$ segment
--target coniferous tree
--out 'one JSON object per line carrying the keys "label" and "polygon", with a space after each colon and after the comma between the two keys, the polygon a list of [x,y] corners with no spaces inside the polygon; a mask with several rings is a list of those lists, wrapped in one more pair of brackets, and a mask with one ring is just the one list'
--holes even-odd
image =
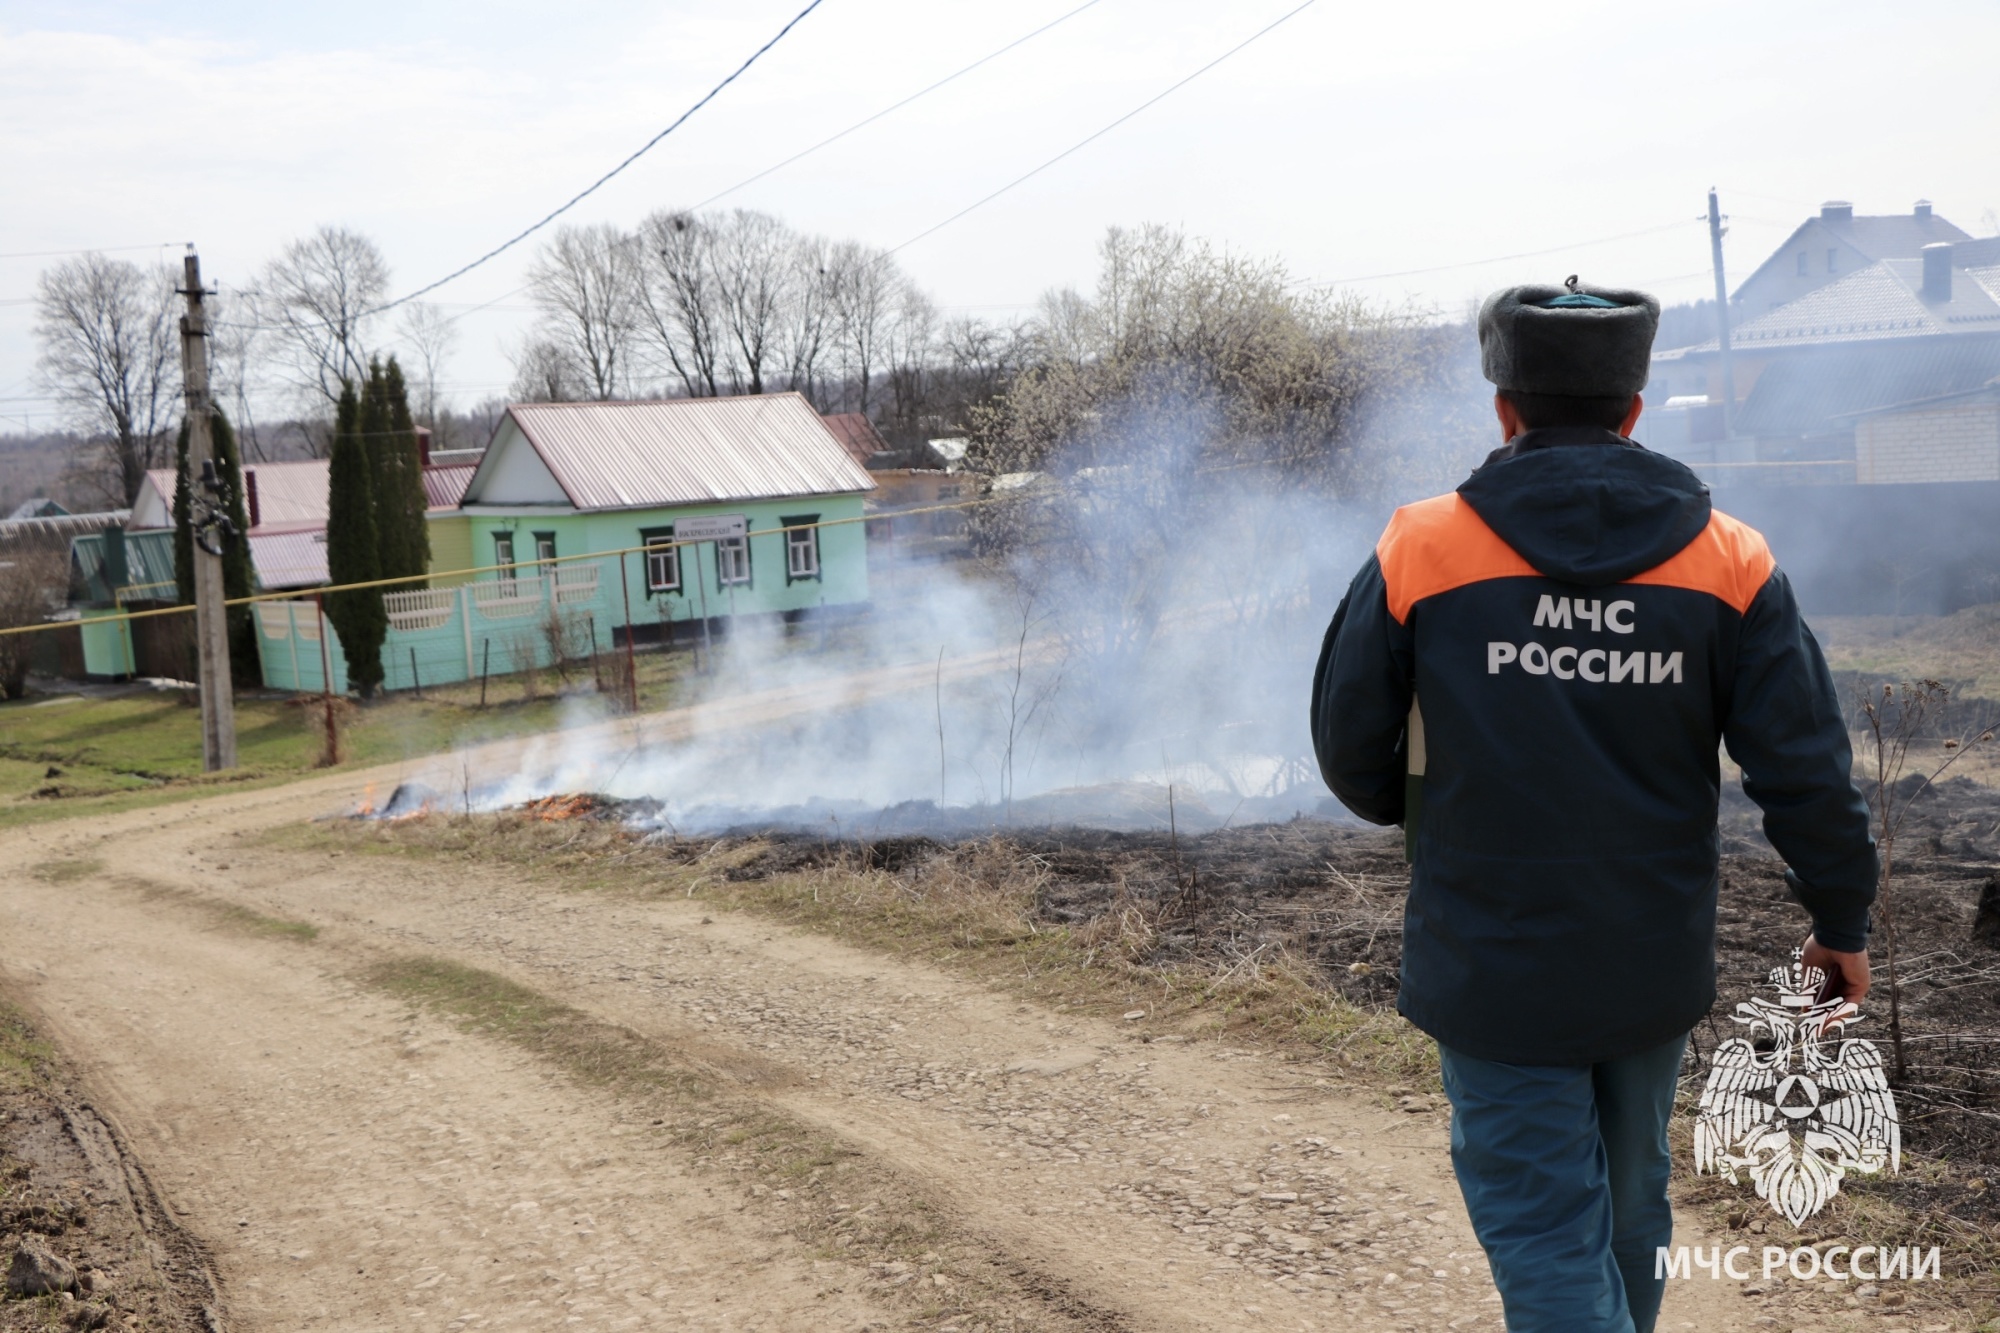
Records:
{"label": "coniferous tree", "polygon": [[[230,424],[220,409],[211,408],[211,450],[218,475],[228,490],[226,511],[238,535],[225,546],[222,561],[224,595],[228,600],[250,596],[256,590],[247,534],[250,526],[246,511],[246,493],[237,444]],[[173,500],[175,533],[174,556],[177,600],[184,605],[194,603],[193,543],[187,469],[190,427],[184,418],[176,436],[176,482]],[[227,617],[232,680],[241,687],[259,684],[258,651],[250,607],[231,607]]]}
{"label": "coniferous tree", "polygon": [[[392,356],[386,364],[372,359],[360,401],[360,429],[370,461],[372,510],[376,527],[379,578],[426,574],[429,554],[425,515],[427,506],[422,484],[421,460],[399,365]],[[413,582],[396,586],[396,591],[423,586]]]}
{"label": "coniferous tree", "polygon": [[[335,434],[329,465],[327,548],[329,582],[337,586],[381,578],[372,484],[373,464],[363,436],[363,408],[351,382],[345,384],[337,409]],[[327,593],[327,610],[347,659],[349,683],[364,698],[372,697],[383,681],[382,648],[388,625],[380,588],[366,588]]]}
{"label": "coniferous tree", "polygon": [[[385,566],[384,574],[426,575],[430,560],[427,521],[428,500],[423,484],[423,465],[403,374],[396,358],[392,354],[384,369],[384,396],[388,407],[390,439],[399,467],[395,491],[377,498],[377,517],[393,509],[402,534],[396,554],[399,563],[393,570]],[[421,581],[403,585],[415,589],[425,586]]]}

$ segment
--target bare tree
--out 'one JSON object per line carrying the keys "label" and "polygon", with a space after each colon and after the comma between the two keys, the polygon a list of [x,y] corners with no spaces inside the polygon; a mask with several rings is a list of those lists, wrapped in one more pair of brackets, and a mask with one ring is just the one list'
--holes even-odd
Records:
{"label": "bare tree", "polygon": [[37,377],[86,436],[103,443],[108,456],[99,483],[115,504],[129,504],[138,492],[146,471],[171,457],[171,426],[177,415],[179,357],[174,277],[168,269],[147,270],[91,252],[41,273],[36,298]]}
{"label": "bare tree", "polygon": [[388,288],[389,269],[374,241],[356,231],[328,225],[290,244],[264,268],[257,290],[260,322],[270,327],[292,381],[330,414],[339,401],[344,381],[359,383],[367,374],[369,331]]}
{"label": "bare tree", "polygon": [[766,368],[778,354],[783,316],[793,297],[796,249],[793,236],[780,220],[768,214],[738,209],[715,225],[716,292],[731,349],[733,387],[753,395],[765,392]]}
{"label": "bare tree", "polygon": [[715,238],[713,229],[701,219],[686,212],[660,211],[648,216],[638,229],[644,254],[640,292],[642,325],[650,348],[689,397],[716,396],[720,391],[718,373],[724,373],[722,316],[714,260]]}
{"label": "bare tree", "polygon": [[445,368],[460,336],[457,324],[436,305],[424,302],[413,302],[403,307],[398,323],[401,340],[410,349],[418,400],[416,412],[419,421],[432,430],[437,437],[437,448],[450,447],[443,438],[449,413],[443,412],[442,384]]}
{"label": "bare tree", "polygon": [[601,401],[621,396],[630,377],[630,353],[640,325],[641,300],[638,250],[633,239],[609,223],[578,227],[561,227],[541,249],[527,273],[530,297],[541,313],[536,342],[559,346],[589,396]]}
{"label": "bare tree", "polygon": [[509,388],[510,400],[518,402],[570,402],[581,401],[591,396],[584,372],[574,361],[569,348],[555,341],[531,336],[524,341],[513,357],[515,376]]}
{"label": "bare tree", "polygon": [[901,432],[913,432],[921,428],[924,411],[930,401],[931,373],[936,364],[937,310],[932,300],[913,284],[906,281],[900,284],[885,346],[890,395],[889,418]]}
{"label": "bare tree", "polygon": [[254,317],[253,302],[246,300],[241,303],[253,317],[246,319],[233,318],[238,299],[212,296],[207,300],[212,314],[209,320],[209,380],[212,400],[225,406],[234,426],[241,458],[246,461],[264,461],[267,456],[252,407],[254,367],[259,363],[265,331]]}
{"label": "bare tree", "polygon": [[784,311],[784,355],[787,386],[803,394],[822,412],[829,406],[822,383],[835,332],[833,306],[828,275],[830,243],[820,236],[804,236],[794,239],[790,255],[791,279],[788,302]]}
{"label": "bare tree", "polygon": [[856,410],[866,414],[872,406],[875,373],[882,367],[889,327],[903,282],[892,256],[885,252],[875,251],[849,240],[832,246],[828,256],[827,273],[843,369],[854,387]]}

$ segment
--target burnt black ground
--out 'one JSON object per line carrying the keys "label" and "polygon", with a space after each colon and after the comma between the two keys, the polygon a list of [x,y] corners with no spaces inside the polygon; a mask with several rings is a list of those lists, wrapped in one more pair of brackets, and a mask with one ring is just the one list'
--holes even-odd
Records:
{"label": "burnt black ground", "polygon": [[[734,840],[755,851],[729,873],[747,880],[833,864],[915,874],[938,857],[991,856],[993,839],[1039,872],[1038,917],[1079,927],[1106,913],[1138,906],[1154,926],[1154,942],[1142,965],[1200,964],[1221,971],[1252,957],[1288,957],[1308,967],[1321,985],[1366,1008],[1393,1006],[1400,955],[1401,912],[1409,881],[1399,830],[1359,829],[1303,818],[1285,823],[1231,828],[1197,835],[1076,829],[999,832],[977,841],[905,836],[862,841],[770,832]],[[1877,988],[1858,1035],[1872,1038],[1892,1060],[1886,935],[1894,922],[1906,1070],[1895,1082],[1907,1155],[1946,1169],[1867,1182],[1868,1186],[1919,1212],[1944,1210],[1986,1227],[2000,1222],[2000,857],[2000,792],[1961,778],[1915,797],[1904,821],[1872,948]],[[1694,1038],[1690,1073],[1699,1079],[1716,1044],[1734,1034],[1733,1007],[1766,987],[1769,969],[1786,964],[1810,923],[1783,885],[1783,866],[1762,837],[1756,808],[1733,790],[1722,808],[1724,854],[1718,930],[1718,1001]],[[715,839],[665,844],[693,856],[716,848]]]}

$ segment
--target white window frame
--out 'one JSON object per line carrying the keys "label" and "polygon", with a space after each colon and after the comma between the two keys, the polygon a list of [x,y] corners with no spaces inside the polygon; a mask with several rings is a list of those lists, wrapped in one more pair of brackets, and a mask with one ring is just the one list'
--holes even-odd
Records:
{"label": "white window frame", "polygon": [[680,551],[671,535],[657,536],[646,538],[644,557],[647,590],[652,593],[678,592],[682,589]]}
{"label": "white window frame", "polygon": [[807,580],[818,579],[821,573],[817,524],[801,524],[785,528],[788,580]]}
{"label": "white window frame", "polygon": [[716,539],[714,543],[716,559],[718,586],[725,587],[748,585],[751,581],[750,551],[747,536]]}
{"label": "white window frame", "polygon": [[494,564],[500,567],[497,574],[498,581],[509,584],[515,583],[516,577],[516,566],[514,544],[514,534],[510,531],[495,531],[493,535],[495,556]]}

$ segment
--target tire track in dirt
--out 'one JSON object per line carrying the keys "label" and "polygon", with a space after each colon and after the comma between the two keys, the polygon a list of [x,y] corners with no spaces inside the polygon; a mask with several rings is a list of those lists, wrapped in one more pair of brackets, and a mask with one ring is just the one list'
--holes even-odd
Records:
{"label": "tire track in dirt", "polygon": [[696,1171],[639,1109],[586,1093],[517,1052],[460,1033],[318,968],[299,946],[205,930],[179,908],[86,880],[57,889],[16,882],[5,897],[0,963],[112,1107],[183,1223],[208,1241],[235,1327],[282,1329],[546,1328],[574,1317],[589,1328],[862,1328],[902,1322],[896,1309],[866,1291],[849,1265],[824,1262],[778,1233],[709,1175]]}
{"label": "tire track in dirt", "polygon": [[[257,910],[304,918],[375,947],[432,952],[495,971],[673,1047],[768,1071],[761,1094],[799,1118],[837,1133],[922,1183],[971,1235],[989,1237],[1031,1287],[1038,1275],[1098,1308],[1130,1310],[1136,1328],[1498,1328],[1498,1306],[1447,1171],[1442,1118],[1389,1113],[1265,1054],[1136,1040],[1131,1032],[1030,1007],[938,973],[735,916],[704,924],[701,905],[548,892],[503,869],[236,848],[210,853],[216,829],[240,832],[325,811],[328,794],[296,792],[232,797],[238,809],[153,815],[149,849],[136,855],[109,838],[97,844],[110,860],[185,867],[186,880]],[[1748,1328],[1757,1309],[1731,1292],[1677,1284],[1661,1327]],[[910,1275],[878,1270],[883,1286]]]}

